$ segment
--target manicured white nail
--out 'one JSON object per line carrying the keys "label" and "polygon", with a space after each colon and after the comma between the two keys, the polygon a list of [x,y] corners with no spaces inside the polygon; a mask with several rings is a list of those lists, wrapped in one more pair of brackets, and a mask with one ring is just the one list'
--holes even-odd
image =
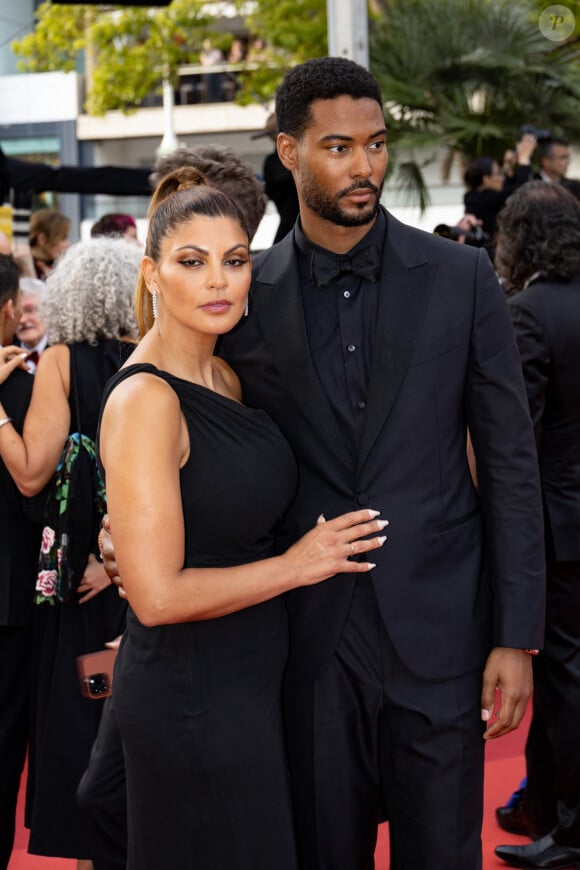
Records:
{"label": "manicured white nail", "polygon": [[377,520],[377,527],[378,525],[379,529],[382,529],[389,525],[389,524],[388,520]]}
{"label": "manicured white nail", "polygon": [[372,563],[368,562],[367,564],[367,568],[370,570],[374,569],[376,567],[376,563]]}
{"label": "manicured white nail", "polygon": [[381,536],[377,538],[381,546],[382,546],[387,539],[387,536]]}
{"label": "manicured white nail", "polygon": [[482,721],[486,722],[489,720],[490,716],[490,712],[489,710],[485,708],[481,710],[481,717]]}
{"label": "manicured white nail", "polygon": [[369,510],[368,512],[369,516],[373,518],[380,515],[380,511],[374,510]]}

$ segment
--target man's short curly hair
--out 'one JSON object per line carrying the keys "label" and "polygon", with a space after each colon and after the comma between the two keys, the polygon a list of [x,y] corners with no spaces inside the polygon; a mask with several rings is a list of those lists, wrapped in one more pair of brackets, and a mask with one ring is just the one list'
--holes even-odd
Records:
{"label": "man's short curly hair", "polygon": [[290,69],[276,92],[276,115],[279,131],[286,133],[300,140],[306,130],[312,123],[311,104],[317,100],[329,100],[348,95],[354,99],[368,98],[376,101],[383,112],[383,100],[380,87],[376,79],[368,70],[349,59],[338,57],[323,57],[311,59]]}
{"label": "man's short curly hair", "polygon": [[151,185],[155,189],[163,177],[183,166],[192,166],[201,172],[209,184],[229,195],[235,202],[244,215],[250,238],[254,236],[265,211],[267,199],[252,167],[238,156],[228,147],[208,144],[196,146],[192,148],[180,148],[169,155],[158,160],[149,179]]}
{"label": "man's short curly hair", "polygon": [[93,344],[99,339],[119,339],[123,337],[137,338],[138,332],[133,305],[133,298],[141,263],[142,252],[138,246],[121,238],[97,237],[74,244],[60,257],[54,269],[47,278],[47,297],[43,306],[43,315],[48,323],[48,340],[50,344],[86,342]]}
{"label": "man's short curly hair", "polygon": [[537,273],[549,281],[558,280],[569,281],[580,269],[580,203],[563,185],[537,181],[530,181],[518,188],[508,199],[498,218],[498,233],[496,239],[495,268],[504,281],[507,293],[511,294],[522,290],[528,280]]}

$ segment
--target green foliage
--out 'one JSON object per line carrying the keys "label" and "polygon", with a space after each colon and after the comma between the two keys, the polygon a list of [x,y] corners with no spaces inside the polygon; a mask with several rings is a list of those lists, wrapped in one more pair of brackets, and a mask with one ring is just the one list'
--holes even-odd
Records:
{"label": "green foliage", "polygon": [[94,16],[95,8],[78,6],[65,6],[53,7],[49,0],[45,0],[37,9],[35,15],[37,22],[35,31],[12,43],[12,51],[24,59],[17,64],[21,70],[27,72],[43,72],[56,70],[70,72],[76,68],[78,55],[85,48],[85,33],[84,28],[87,17]]}
{"label": "green foliage", "polygon": [[123,8],[55,5],[47,0],[36,10],[37,25],[34,33],[13,44],[13,50],[25,59],[18,65],[25,71],[36,72],[55,70],[71,71],[78,65],[80,53],[85,50],[96,56],[87,107],[93,114],[104,114],[107,110],[118,109],[129,111],[139,106],[146,97],[160,88],[164,76],[175,78],[177,67],[183,64],[197,62],[201,43],[211,24],[211,20],[202,10],[202,2],[191,0],[173,0],[169,7],[127,7]]}
{"label": "green foliage", "polygon": [[[175,0],[167,7],[68,6],[44,0],[35,13],[37,21],[35,32],[12,44],[13,51],[20,57],[19,68],[27,72],[70,71],[80,67],[84,50],[94,62],[87,63],[91,70],[87,109],[98,115],[113,109],[129,111],[138,107],[147,96],[159,90],[165,75],[175,81],[179,65],[198,63],[200,46],[205,36],[210,36],[214,45],[228,47],[232,36],[218,31],[202,0]],[[258,69],[249,69],[240,75],[241,89],[236,99],[243,104],[270,101],[287,68],[312,56],[323,56],[326,52],[326,0],[258,0],[253,13],[247,21],[249,32],[265,36],[267,47]]]}
{"label": "green foliage", "polygon": [[482,154],[501,159],[506,148],[514,146],[521,125],[530,123],[575,141],[580,140],[580,54],[577,36],[564,43],[552,43],[542,35],[538,26],[539,11],[548,4],[532,0],[386,0],[370,29],[371,64],[385,95],[389,137],[396,149],[446,145],[468,159]]}
{"label": "green foliage", "polygon": [[[286,72],[290,67],[311,57],[325,56],[327,52],[327,31],[326,0],[257,0],[254,11],[246,20],[249,32],[263,37],[267,43],[263,61],[257,70],[249,70],[240,76],[242,88],[236,98],[239,103],[268,102],[273,99],[277,87]],[[241,0],[237,2],[240,9],[247,5]]]}
{"label": "green foliage", "polygon": [[396,138],[422,136],[424,145],[430,134],[437,143],[443,142],[472,156],[484,153],[499,156],[504,148],[512,144],[522,122],[552,128],[555,134],[579,137],[580,125],[576,102],[580,96],[580,71],[578,45],[551,43],[542,36],[530,12],[536,4],[524,0],[408,0],[390,4],[371,30],[371,53],[373,70],[381,83],[386,98],[391,130]]}

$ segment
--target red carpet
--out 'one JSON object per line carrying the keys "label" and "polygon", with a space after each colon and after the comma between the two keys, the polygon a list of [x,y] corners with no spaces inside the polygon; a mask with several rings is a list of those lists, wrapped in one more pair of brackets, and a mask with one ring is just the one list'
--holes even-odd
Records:
{"label": "red carpet", "polygon": [[[505,803],[512,791],[517,787],[525,772],[523,749],[529,721],[530,711],[519,730],[488,746],[485,773],[485,808],[483,830],[483,870],[497,870],[508,867],[493,855],[494,846],[500,843],[526,843],[525,839],[502,832],[495,823],[494,812],[496,807]],[[14,852],[8,870],[76,870],[76,861],[27,855],[28,834],[23,824],[23,802],[21,798],[20,803]],[[388,825],[382,825],[380,831],[376,854],[376,870],[388,870]]]}

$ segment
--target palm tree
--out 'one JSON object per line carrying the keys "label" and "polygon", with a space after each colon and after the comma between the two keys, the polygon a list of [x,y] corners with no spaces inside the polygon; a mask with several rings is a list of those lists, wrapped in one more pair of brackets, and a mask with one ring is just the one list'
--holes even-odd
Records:
{"label": "palm tree", "polygon": [[380,0],[370,31],[371,67],[381,84],[386,100],[386,113],[389,136],[395,155],[409,149],[412,158],[398,166],[399,186],[406,186],[424,208],[428,201],[420,165],[416,159],[417,152],[428,155],[444,145],[448,153],[443,168],[444,179],[454,158],[466,162],[481,154],[501,160],[505,150],[517,140],[522,124],[549,129],[553,135],[580,141],[580,42],[577,35],[559,44],[544,38],[538,25],[541,2],[535,0]]}

